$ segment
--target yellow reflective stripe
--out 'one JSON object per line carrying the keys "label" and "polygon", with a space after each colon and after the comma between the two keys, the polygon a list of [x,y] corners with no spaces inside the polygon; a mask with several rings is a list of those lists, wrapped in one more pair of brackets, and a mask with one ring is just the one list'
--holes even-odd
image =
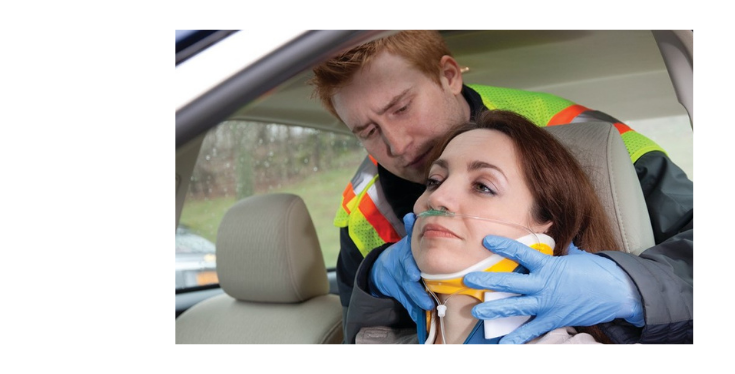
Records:
{"label": "yellow reflective stripe", "polygon": [[352,213],[349,218],[348,224],[349,228],[348,231],[350,237],[356,245],[359,251],[365,256],[373,249],[385,243],[380,237],[377,232],[369,222],[359,208],[359,202],[368,195],[368,191],[372,188],[378,178],[378,174],[376,172],[362,190],[353,200],[355,205],[350,207]]}
{"label": "yellow reflective stripe", "polygon": [[364,184],[362,190],[351,201],[346,204],[351,213],[348,214],[341,205],[336,214],[334,221],[334,225],[341,228],[348,227],[348,234],[360,252],[365,256],[373,249],[382,245],[385,243],[375,229],[360,210],[358,205],[363,198],[369,198],[369,191],[374,185],[378,178],[377,172],[368,182]]}
{"label": "yellow reflective stripe", "polygon": [[347,226],[349,215],[340,204],[340,207],[337,212],[336,214],[333,222],[334,226],[342,228]]}
{"label": "yellow reflective stripe", "polygon": [[635,163],[640,157],[649,152],[654,151],[659,151],[666,154],[663,148],[645,136],[635,131],[628,131],[620,135],[627,149],[633,163]]}
{"label": "yellow reflective stripe", "polygon": [[[336,227],[348,227],[350,212],[355,211],[361,198],[360,196],[374,183],[374,180],[377,176],[377,165],[369,155],[363,161],[343,194],[342,200],[333,222]],[[346,195],[350,195],[348,189],[352,189],[352,199],[346,203],[344,201]],[[349,211],[345,211],[345,206]]]}
{"label": "yellow reflective stripe", "polygon": [[[507,88],[468,84],[468,86],[480,94],[484,105],[489,109],[498,109],[514,111],[524,116],[539,126],[545,126],[555,115],[576,103],[548,93],[534,92]],[[624,125],[627,130],[618,128],[633,163],[637,161],[642,155],[652,151],[659,151],[666,153],[658,144],[641,134]]]}
{"label": "yellow reflective stripe", "polygon": [[352,212],[348,229],[349,235],[362,255],[365,256],[373,249],[386,243],[381,238],[373,227],[367,220],[359,209]]}
{"label": "yellow reflective stripe", "polygon": [[468,84],[467,86],[471,88],[480,94],[484,105],[489,109],[496,109],[513,111],[522,115],[530,120],[538,126],[545,126],[551,119],[555,115],[566,108],[576,103],[551,94],[539,92],[534,92],[515,89]]}

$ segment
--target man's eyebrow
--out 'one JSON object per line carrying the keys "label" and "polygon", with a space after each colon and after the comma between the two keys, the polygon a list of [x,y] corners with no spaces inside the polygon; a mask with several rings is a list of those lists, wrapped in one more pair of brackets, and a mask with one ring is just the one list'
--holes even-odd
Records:
{"label": "man's eyebrow", "polygon": [[382,108],[376,112],[379,116],[383,114],[389,109],[403,99],[410,89],[411,88],[407,88],[407,89],[403,91],[397,95],[393,97],[391,101]]}
{"label": "man's eyebrow", "polygon": [[[397,103],[404,98],[410,89],[409,87],[397,95],[392,98],[391,101],[376,112],[377,115],[382,115],[393,106],[397,104]],[[369,122],[364,124],[356,126],[350,131],[354,134],[357,134],[369,126],[373,122]]]}

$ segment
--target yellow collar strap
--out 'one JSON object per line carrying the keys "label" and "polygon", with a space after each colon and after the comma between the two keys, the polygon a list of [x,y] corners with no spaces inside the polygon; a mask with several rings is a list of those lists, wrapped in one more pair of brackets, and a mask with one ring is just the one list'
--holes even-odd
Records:
{"label": "yellow collar strap", "polygon": [[[493,292],[490,290],[485,290],[469,288],[463,282],[463,277],[468,273],[477,271],[492,272],[512,272],[518,267],[517,263],[513,261],[496,254],[492,254],[491,256],[466,269],[456,273],[440,275],[435,275],[423,273],[421,274],[425,284],[428,289],[436,294],[444,294],[448,295],[457,294],[469,295],[483,302],[485,292]],[[545,234],[536,234],[533,236],[529,235],[516,240],[543,253],[549,255],[553,255],[554,240]],[[529,243],[528,237],[532,239],[538,238],[538,243]]]}

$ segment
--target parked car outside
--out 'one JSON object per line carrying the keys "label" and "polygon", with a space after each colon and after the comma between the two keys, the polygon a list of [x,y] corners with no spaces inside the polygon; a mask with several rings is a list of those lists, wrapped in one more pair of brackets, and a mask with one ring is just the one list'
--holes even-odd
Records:
{"label": "parked car outside", "polygon": [[215,244],[205,238],[194,233],[186,226],[180,225],[176,231],[176,290],[181,289],[190,288],[218,283],[216,268],[216,263]]}

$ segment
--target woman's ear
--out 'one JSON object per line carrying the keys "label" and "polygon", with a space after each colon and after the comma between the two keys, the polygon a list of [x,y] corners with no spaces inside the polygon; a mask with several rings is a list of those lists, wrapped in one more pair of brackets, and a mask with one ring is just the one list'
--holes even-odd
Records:
{"label": "woman's ear", "polygon": [[446,55],[441,58],[440,63],[441,74],[440,78],[442,81],[446,81],[446,85],[452,93],[452,94],[457,95],[461,93],[463,82],[463,80],[460,67],[454,58],[450,56]]}

